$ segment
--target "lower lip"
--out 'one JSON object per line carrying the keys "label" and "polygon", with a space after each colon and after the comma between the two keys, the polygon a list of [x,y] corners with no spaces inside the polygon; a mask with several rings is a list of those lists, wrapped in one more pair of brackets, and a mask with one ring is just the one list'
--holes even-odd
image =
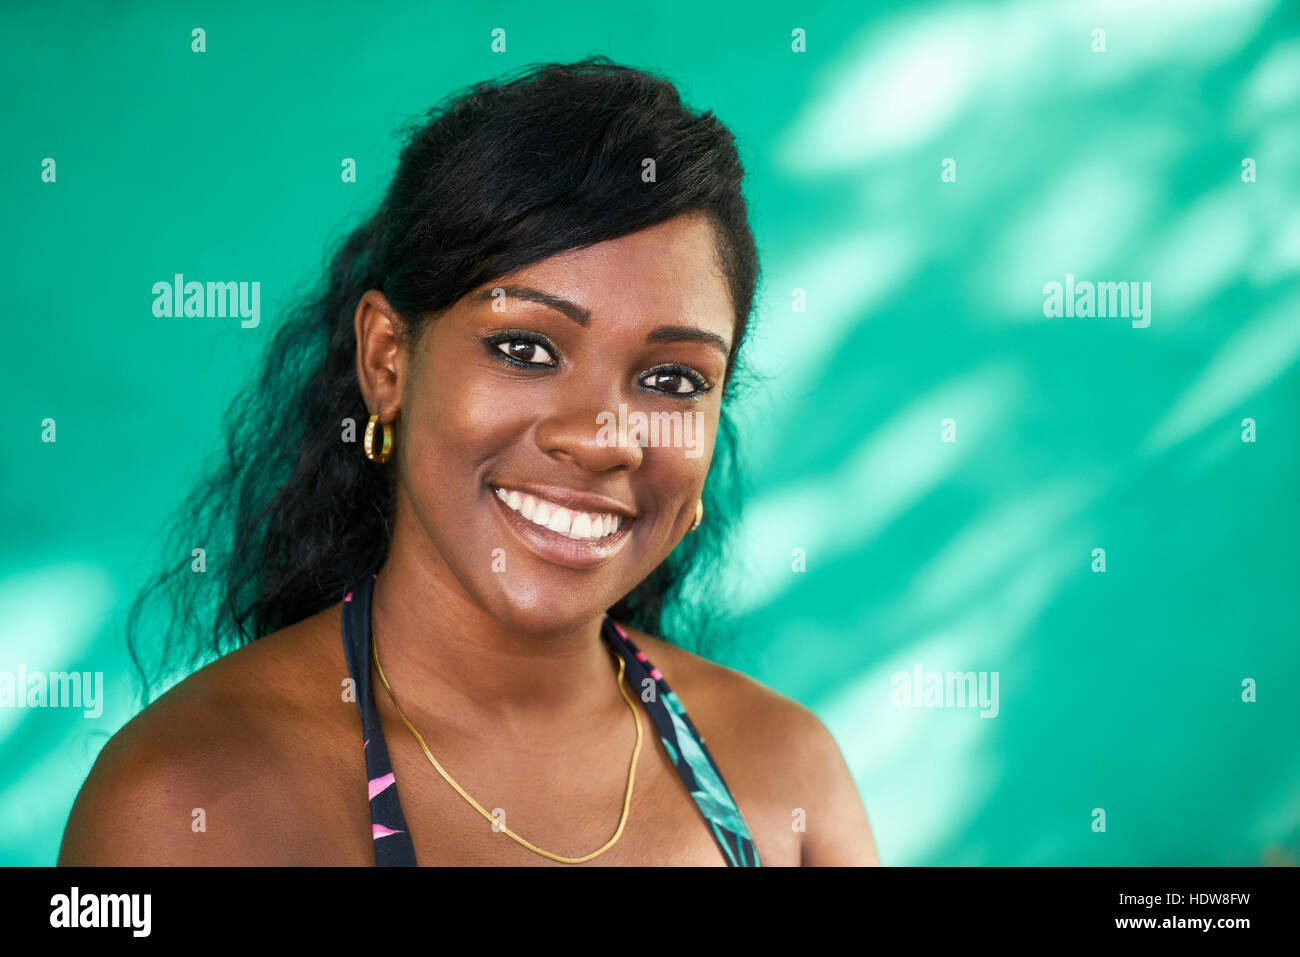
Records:
{"label": "lower lip", "polygon": [[511,508],[489,486],[488,493],[508,524],[526,547],[543,560],[563,567],[584,570],[596,567],[606,562],[619,552],[629,537],[631,527],[636,520],[623,517],[619,529],[610,535],[596,541],[580,541],[568,538],[529,520]]}

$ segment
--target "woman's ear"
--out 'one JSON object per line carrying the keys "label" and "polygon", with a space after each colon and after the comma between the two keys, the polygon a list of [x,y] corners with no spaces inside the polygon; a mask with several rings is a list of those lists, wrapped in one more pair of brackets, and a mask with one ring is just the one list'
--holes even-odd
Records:
{"label": "woman's ear", "polygon": [[405,327],[402,317],[391,306],[381,290],[371,288],[361,296],[354,317],[354,329],[357,347],[357,377],[368,409],[380,411],[382,421],[392,421],[400,409],[407,365],[407,354],[403,344]]}

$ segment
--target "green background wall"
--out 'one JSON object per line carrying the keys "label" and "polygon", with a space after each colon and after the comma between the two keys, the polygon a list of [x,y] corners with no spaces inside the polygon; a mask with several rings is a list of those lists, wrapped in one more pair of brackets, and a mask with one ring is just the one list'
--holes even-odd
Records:
{"label": "green background wall", "polygon": [[[597,54],[668,73],[694,107],[714,110],[740,139],[764,272],[751,355],[770,383],[740,414],[754,482],[735,579],[748,630],[724,661],[815,709],[836,735],[858,781],[885,864],[1251,864],[1300,862],[1300,613],[1300,371],[1300,17],[1295,4],[1251,0],[1150,3],[820,3],[662,3],[611,9],[563,4],[302,4],[35,4],[0,12],[3,131],[0,202],[7,283],[0,669],[104,671],[107,703],[98,720],[70,710],[0,708],[0,864],[52,864],[70,804],[99,747],[133,712],[122,625],[131,597],[158,564],[161,525],[220,442],[219,418],[293,296],[321,272],[325,250],[378,198],[395,163],[396,127],[462,85],[534,62]],[[178,272],[203,280],[261,281],[262,321],[154,318],[151,285]],[[1152,282],[1151,323],[1043,316],[1044,282],[1078,279]],[[892,674],[923,670],[998,673],[999,711],[989,720],[970,708],[895,708]],[[359,182],[341,183],[341,158],[356,158]],[[191,28],[206,29],[207,53],[191,52]],[[490,51],[492,28],[507,30],[507,52]],[[41,182],[43,158],[57,160],[57,183]],[[57,443],[42,442],[44,418],[57,420]],[[791,51],[792,29],[806,30],[807,52]],[[956,160],[956,182],[941,180],[944,158]],[[1106,810],[1106,832],[1093,832],[1093,808]],[[1245,678],[1257,682],[1257,701],[1242,702]],[[793,289],[806,290],[806,312],[792,310]],[[791,571],[794,548],[806,553],[806,572]]]}

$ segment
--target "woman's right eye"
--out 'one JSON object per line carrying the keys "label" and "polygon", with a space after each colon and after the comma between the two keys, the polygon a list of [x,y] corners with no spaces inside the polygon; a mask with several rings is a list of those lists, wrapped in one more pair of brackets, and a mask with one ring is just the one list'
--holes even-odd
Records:
{"label": "woman's right eye", "polygon": [[[556,365],[555,361],[546,350],[536,342],[520,339],[513,339],[499,342],[496,347],[511,359],[528,364],[543,365]],[[545,357],[547,361],[537,359],[539,354]]]}

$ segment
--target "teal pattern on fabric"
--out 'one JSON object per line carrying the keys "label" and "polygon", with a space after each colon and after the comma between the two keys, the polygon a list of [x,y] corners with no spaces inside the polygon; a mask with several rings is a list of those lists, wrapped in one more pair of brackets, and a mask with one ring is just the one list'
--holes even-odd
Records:
{"label": "teal pattern on fabric", "polygon": [[705,743],[683,706],[662,675],[630,638],[623,628],[606,615],[604,630],[612,627],[619,640],[610,644],[625,660],[632,687],[643,687],[643,677],[648,676],[655,682],[655,700],[645,703],[667,752],[700,812],[709,824],[729,866],[760,866],[753,839],[741,813]]}
{"label": "teal pattern on fabric", "polygon": [[716,826],[736,835],[743,836],[752,849],[752,839],[739,810],[712,761],[703,750],[702,739],[697,739],[693,726],[688,726],[686,714],[675,693],[669,690],[662,698],[673,720],[681,753],[681,759],[689,764],[701,789],[692,791],[692,797],[706,818]]}

